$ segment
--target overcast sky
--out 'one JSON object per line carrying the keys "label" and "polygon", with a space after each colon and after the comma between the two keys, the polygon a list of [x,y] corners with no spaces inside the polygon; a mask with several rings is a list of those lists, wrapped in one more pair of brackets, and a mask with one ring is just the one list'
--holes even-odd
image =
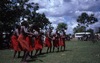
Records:
{"label": "overcast sky", "polygon": [[39,9],[37,12],[41,13],[45,13],[47,18],[48,18],[51,23],[52,21],[52,25],[56,28],[57,24],[61,22],[67,23],[68,25],[67,33],[73,33],[73,28],[77,26],[77,24],[76,20],[79,15],[83,12],[87,12],[89,14],[93,13],[94,15],[95,13],[95,17],[97,17],[99,21],[99,22],[98,22],[91,26],[90,27],[94,28],[98,26],[100,26],[100,4],[100,0],[30,0],[30,2],[38,3],[40,8]]}

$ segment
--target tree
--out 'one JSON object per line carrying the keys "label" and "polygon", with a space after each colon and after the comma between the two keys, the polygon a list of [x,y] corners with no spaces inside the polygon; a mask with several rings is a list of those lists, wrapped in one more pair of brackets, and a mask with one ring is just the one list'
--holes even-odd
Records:
{"label": "tree", "polygon": [[73,29],[74,33],[81,32],[83,32],[87,29],[86,28],[85,26],[81,26],[79,25]]}
{"label": "tree", "polygon": [[90,28],[90,29],[87,30],[87,32],[93,33],[94,31],[94,30]]}
{"label": "tree", "polygon": [[[9,32],[10,33],[8,37],[8,35],[8,33],[6,33],[6,37],[7,37],[4,41],[6,40],[7,44],[8,43],[10,42],[11,30],[15,28],[16,25],[22,21],[24,21],[23,24],[23,25],[28,26],[27,22],[30,24],[32,24],[33,25],[35,29],[40,29],[41,27],[41,29],[48,25],[50,23],[48,19],[46,17],[44,13],[42,14],[36,13],[36,12],[39,8],[38,4],[36,3],[28,3],[29,0],[15,0],[18,2],[13,2],[13,0],[0,0],[0,31],[1,35],[3,31],[4,32]],[[27,21],[26,23],[25,20],[26,18],[27,20]],[[3,42],[2,40],[1,42]]]}
{"label": "tree", "polygon": [[30,0],[19,0],[16,2],[14,2],[10,0],[1,0],[0,3],[0,30],[4,31],[8,31],[8,29],[11,30],[10,28],[15,26],[16,23],[21,23],[19,22],[23,20],[24,22],[25,17],[29,23],[29,24],[33,24],[31,25],[36,26],[35,29],[38,25],[38,28],[42,28],[48,25],[48,23],[50,23],[48,19],[46,17],[44,13],[42,14],[36,13],[36,12],[39,8],[39,7],[38,3],[32,3],[34,2],[30,3],[26,3]]}
{"label": "tree", "polygon": [[9,0],[1,0],[0,3],[0,31],[10,31],[10,30],[12,27],[14,23],[18,21],[17,19],[18,19],[20,15],[20,11],[22,11],[16,7],[13,3],[14,2],[12,2]]}
{"label": "tree", "polygon": [[67,30],[67,26],[68,28],[67,24],[63,23],[58,23],[57,30],[61,32],[63,30]]}
{"label": "tree", "polygon": [[[39,8],[39,4],[37,3],[31,3],[27,4],[24,2],[25,3],[21,2],[20,3],[20,7],[22,7],[24,9],[26,10],[24,10],[23,11],[21,16],[24,21],[24,18],[26,18],[28,22],[31,26],[32,29],[36,29],[37,30],[42,29],[48,25],[49,23],[50,25],[50,22],[46,17],[44,13],[42,14],[36,12]],[[26,9],[24,7],[25,5],[26,7]],[[28,1],[29,0],[27,0],[27,1]],[[23,5],[22,6],[22,4],[23,4]]]}
{"label": "tree", "polygon": [[95,14],[88,15],[88,14],[84,12],[84,14],[83,12],[80,16],[79,15],[77,20],[78,24],[79,25],[87,27],[90,25],[95,23],[99,21],[98,20],[94,15]]}
{"label": "tree", "polygon": [[50,22],[46,17],[44,13],[42,14],[36,13],[32,14],[35,16],[32,16],[30,22],[28,23],[32,24],[32,28],[35,29],[39,29],[37,30],[41,29],[44,29],[49,23],[50,25]]}

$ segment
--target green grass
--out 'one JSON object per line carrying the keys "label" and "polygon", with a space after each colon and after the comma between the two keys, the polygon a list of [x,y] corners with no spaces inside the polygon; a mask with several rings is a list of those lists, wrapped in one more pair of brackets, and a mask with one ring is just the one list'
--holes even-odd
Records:
{"label": "green grass", "polygon": [[[57,52],[51,53],[40,55],[32,61],[28,62],[31,63],[100,63],[100,41],[97,43],[93,44],[92,42],[86,41],[67,41],[66,44],[66,51],[62,52],[58,52],[57,54]],[[12,56],[13,58],[13,51],[11,50],[0,50],[0,63],[20,63],[21,58],[17,58],[13,59]],[[43,52],[46,52],[46,48],[45,49],[44,47]]]}

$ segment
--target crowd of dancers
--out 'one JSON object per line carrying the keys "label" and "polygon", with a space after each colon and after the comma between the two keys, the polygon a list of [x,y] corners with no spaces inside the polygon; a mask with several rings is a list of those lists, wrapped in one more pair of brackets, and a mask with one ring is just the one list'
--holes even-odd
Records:
{"label": "crowd of dancers", "polygon": [[14,52],[14,57],[13,55],[14,59],[16,55],[18,52],[18,58],[20,56],[20,52],[23,51],[24,52],[21,62],[23,63],[27,63],[26,59],[29,57],[31,58],[33,55],[33,51],[35,51],[34,57],[35,56],[39,55],[37,54],[42,54],[43,47],[47,47],[46,53],[53,52],[55,51],[55,48],[57,48],[57,52],[62,51],[66,50],[65,49],[65,35],[66,35],[64,31],[65,30],[62,30],[62,34],[58,33],[58,31],[57,31],[54,33],[53,34],[51,29],[50,31],[50,29],[45,32],[45,33],[40,31],[40,30],[33,29],[35,30],[32,29],[32,30],[27,26],[23,24],[23,21],[20,26],[16,26],[16,27],[11,37],[11,42]]}

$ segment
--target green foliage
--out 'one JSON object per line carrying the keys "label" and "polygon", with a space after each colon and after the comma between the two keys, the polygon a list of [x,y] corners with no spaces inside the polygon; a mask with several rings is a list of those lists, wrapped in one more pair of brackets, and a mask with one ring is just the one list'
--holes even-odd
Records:
{"label": "green foliage", "polygon": [[79,26],[79,25],[73,29],[74,33],[81,32],[85,32],[86,28],[85,26]]}
{"label": "green foliage", "polygon": [[50,24],[49,20],[47,19],[44,13],[42,14],[37,13],[33,13],[33,15],[29,23],[32,24],[32,28],[35,29],[42,29],[48,25],[49,24]]}
{"label": "green foliage", "polygon": [[[42,14],[36,12],[39,8],[39,4],[37,3],[32,3],[34,2],[26,4],[25,2],[23,3],[24,2],[20,2],[20,8],[21,6],[24,10],[22,12],[21,16],[24,21],[24,18],[26,18],[29,24],[33,26],[30,28],[35,29],[39,29],[37,30],[42,29],[49,24],[50,24],[49,20],[47,19],[44,13]],[[26,6],[26,9],[23,7]]]}
{"label": "green foliage", "polygon": [[63,23],[58,23],[57,30],[61,32],[63,30],[67,30],[67,26],[68,28],[67,24]]}
{"label": "green foliage", "polygon": [[99,21],[98,20],[94,15],[95,14],[92,14],[88,15],[88,14],[84,12],[85,13],[82,13],[79,17],[78,15],[77,22],[78,22],[78,26],[73,29],[74,33],[77,32],[81,32],[86,31],[86,28],[90,25],[95,23]]}
{"label": "green foliage", "polygon": [[94,15],[95,14],[88,15],[88,14],[84,12],[85,13],[83,13],[79,16],[78,17],[77,21],[79,25],[81,25],[87,27],[90,25],[95,23],[99,21],[98,20]]}
{"label": "green foliage", "polygon": [[[19,17],[20,17],[20,14],[22,14],[20,13],[21,10],[18,8],[10,1],[9,0],[2,0],[0,1],[0,27],[1,27],[0,31],[9,31],[9,29],[11,29],[15,22],[17,22]],[[14,6],[13,6],[14,5]]]}
{"label": "green foliage", "polygon": [[[7,31],[7,29],[12,30],[8,27],[14,27],[17,22],[18,24],[21,20],[20,19],[21,17],[23,21],[25,18],[26,18],[29,24],[32,24],[33,28],[35,25],[35,28],[41,28],[41,29],[48,25],[50,23],[48,19],[46,17],[44,13],[42,14],[36,13],[36,12],[39,8],[39,4],[37,3],[32,3],[34,2],[30,3],[26,3],[30,0],[19,0],[18,2],[14,2],[9,0],[1,0],[0,3],[0,30],[5,31]],[[4,29],[1,28],[4,27]]]}
{"label": "green foliage", "polygon": [[90,29],[87,30],[87,32],[93,33],[94,31],[94,30],[90,28]]}

